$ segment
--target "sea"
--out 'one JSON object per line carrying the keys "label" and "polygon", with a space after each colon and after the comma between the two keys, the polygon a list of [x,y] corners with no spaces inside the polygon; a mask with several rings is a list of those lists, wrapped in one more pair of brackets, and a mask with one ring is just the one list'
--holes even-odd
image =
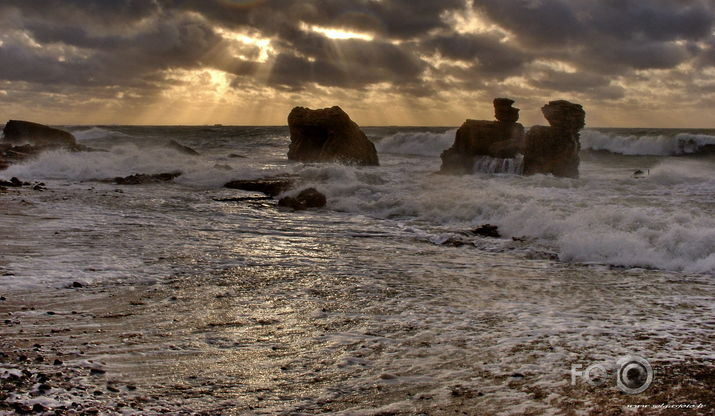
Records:
{"label": "sea", "polygon": [[[226,362],[193,362],[202,353],[240,354],[278,345],[288,351],[280,357],[257,354],[232,366],[250,368],[232,392],[245,400],[256,398],[255,387],[280,388],[281,394],[267,392],[252,411],[261,414],[299,414],[326,411],[348,414],[410,414],[420,408],[436,409],[455,400],[455,387],[484,394],[484,414],[553,413],[567,401],[571,367],[636,353],[656,363],[715,360],[712,344],[715,334],[715,130],[589,128],[582,131],[579,179],[519,175],[521,161],[479,159],[471,176],[439,175],[440,153],[452,145],[456,129],[424,127],[363,127],[379,152],[380,166],[366,167],[288,161],[286,155],[291,138],[287,127],[209,126],[64,126],[94,152],[50,151],[0,172],[2,178],[45,183],[46,192],[23,192],[20,212],[1,216],[0,292],[63,290],[74,282],[108,288],[160,286],[178,279],[198,287],[184,313],[199,316],[217,311],[212,304],[217,288],[231,296],[220,308],[239,319],[256,316],[267,321],[253,328],[275,327],[270,336],[257,336],[251,325],[182,332],[166,341],[187,354],[148,375],[158,384],[188,368],[204,367],[218,378],[226,375]],[[258,194],[222,187],[227,181],[277,175],[295,175],[298,186],[285,195],[312,186],[327,196],[326,208],[295,212],[278,208],[275,201],[249,198]],[[124,186],[102,181],[113,177],[181,171],[174,182]],[[497,225],[501,238],[485,237],[469,232],[484,224]],[[188,155],[163,145],[170,139],[192,148],[201,155]],[[547,400],[518,385],[525,379],[551,397]],[[205,406],[195,398],[186,398],[186,406]]]}

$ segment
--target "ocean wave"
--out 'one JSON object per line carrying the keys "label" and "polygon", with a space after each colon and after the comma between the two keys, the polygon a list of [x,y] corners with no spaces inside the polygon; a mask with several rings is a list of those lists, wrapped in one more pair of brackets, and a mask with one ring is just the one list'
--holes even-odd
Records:
{"label": "ocean wave", "polygon": [[599,150],[626,155],[659,155],[663,156],[693,154],[700,152],[706,147],[715,146],[715,136],[703,134],[680,133],[673,136],[663,135],[621,135],[606,133],[595,130],[583,130],[581,134],[581,149]]}
{"label": "ocean wave", "polygon": [[108,138],[119,136],[128,136],[123,133],[102,128],[98,127],[92,127],[88,129],[72,131],[72,133],[79,142]]}
{"label": "ocean wave", "polygon": [[383,138],[376,142],[376,147],[379,152],[406,155],[429,156],[439,156],[441,152],[450,147],[454,140],[456,129],[451,129],[442,133],[426,132],[400,132]]}
{"label": "ocean wave", "polygon": [[[367,183],[356,168],[339,166],[311,167],[309,177],[315,179],[312,184],[327,195],[329,209],[390,220],[402,221],[427,231],[415,236],[426,241],[425,235],[440,236],[447,230],[468,230],[485,223],[496,224],[507,242],[502,245],[508,250],[519,250],[510,246],[512,237],[526,237],[534,243],[527,248],[557,253],[560,259],[567,262],[592,263],[699,273],[715,273],[715,221],[701,205],[708,201],[693,199],[687,204],[682,204],[682,196],[659,192],[667,172],[677,171],[686,194],[694,195],[711,188],[713,182],[705,176],[713,174],[713,168],[693,178],[692,173],[696,166],[657,166],[649,178],[642,180],[624,178],[616,184],[609,178],[583,179],[576,181],[539,175],[527,178],[509,175],[497,176],[479,174],[462,176],[416,175],[410,180],[388,176],[383,183]],[[614,201],[614,185],[620,188],[634,202]]]}
{"label": "ocean wave", "polygon": [[130,175],[138,173],[151,174],[178,171],[183,173],[174,182],[194,187],[211,188],[219,187],[228,181],[237,178],[255,178],[266,174],[265,169],[250,163],[243,159],[239,162],[223,161],[218,166],[216,161],[198,156],[188,155],[172,148],[153,146],[139,146],[133,143],[124,143],[113,146],[105,151],[83,152],[72,152],[61,149],[43,152],[35,158],[11,166],[1,173],[7,177],[17,177],[26,180],[54,180],[91,181]]}

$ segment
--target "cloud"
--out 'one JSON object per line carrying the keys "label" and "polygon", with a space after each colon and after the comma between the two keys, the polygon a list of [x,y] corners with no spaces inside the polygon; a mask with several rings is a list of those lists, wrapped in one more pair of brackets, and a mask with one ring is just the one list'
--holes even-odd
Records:
{"label": "cloud", "polygon": [[[710,0],[446,0],[112,0],[5,0],[0,5],[0,83],[4,84],[2,100],[7,101],[14,91],[26,98],[36,91],[38,100],[47,100],[46,90],[58,91],[49,105],[70,106],[96,98],[141,101],[149,105],[168,90],[188,81],[174,74],[218,69],[227,73],[230,88],[264,94],[265,98],[288,92],[328,90],[340,98],[355,97],[374,89],[406,101],[438,93],[440,101],[495,93],[532,94],[528,99],[538,101],[562,93],[595,103],[604,100],[637,103],[643,90],[659,82],[642,74],[657,74],[658,79],[678,79],[677,83],[657,85],[674,100],[713,83],[713,73],[691,74],[715,66],[715,3]],[[312,27],[360,33],[362,38],[332,39]],[[480,18],[479,24],[469,24],[471,18]]]}

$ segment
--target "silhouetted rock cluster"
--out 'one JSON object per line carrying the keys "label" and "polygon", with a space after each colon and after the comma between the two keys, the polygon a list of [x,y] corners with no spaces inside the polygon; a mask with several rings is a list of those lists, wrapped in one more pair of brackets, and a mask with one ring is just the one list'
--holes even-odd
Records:
{"label": "silhouetted rock cluster", "polygon": [[377,153],[374,145],[360,129],[339,106],[329,108],[314,110],[303,107],[295,107],[288,116],[288,121],[291,137],[291,142],[288,154],[288,159],[307,162],[336,162],[360,165],[379,165]]}
{"label": "silhouetted rock cluster", "polygon": [[524,154],[524,174],[552,174],[556,176],[577,178],[579,174],[578,169],[580,161],[579,156],[580,147],[579,136],[579,130],[585,126],[585,112],[580,105],[560,100],[550,102],[542,108],[542,112],[551,126],[533,126],[526,135]]}
{"label": "silhouetted rock cluster", "polygon": [[533,126],[525,136],[523,126],[517,122],[519,117],[519,109],[512,107],[514,101],[507,98],[497,98],[493,101],[497,121],[467,120],[457,131],[454,144],[441,155],[442,160],[441,173],[458,174],[470,174],[474,172],[475,161],[480,157],[488,157],[502,159],[514,158],[520,153],[524,155],[523,174],[550,174],[563,177],[578,177],[579,158],[578,153],[580,149],[579,132],[585,125],[585,113],[581,105],[562,100],[550,102],[541,109],[551,126]]}
{"label": "silhouetted rock cluster", "polygon": [[494,100],[495,116],[498,121],[475,120],[467,119],[457,131],[453,146],[441,154],[442,164],[440,172],[454,174],[473,174],[475,159],[480,156],[488,156],[496,158],[514,158],[520,150],[523,143],[524,133],[524,127],[517,122],[519,117],[519,109],[511,106],[515,102],[507,98],[498,98]]}

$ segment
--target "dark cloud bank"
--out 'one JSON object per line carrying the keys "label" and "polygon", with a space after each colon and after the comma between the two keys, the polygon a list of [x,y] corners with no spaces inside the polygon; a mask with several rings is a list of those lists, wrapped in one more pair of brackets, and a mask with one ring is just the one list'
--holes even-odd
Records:
{"label": "dark cloud bank", "polygon": [[[441,100],[511,94],[530,104],[561,96],[623,109],[713,105],[715,101],[715,1],[709,0],[393,0],[45,0],[3,0],[0,9],[0,101],[34,100],[34,106],[73,106],[91,99],[144,102],[182,81],[167,75],[172,71],[214,69],[229,73],[235,90],[261,88],[288,93],[310,92],[318,88],[336,88],[357,93],[373,88],[408,99],[430,97]],[[332,39],[311,28],[328,28],[364,34],[364,38]],[[268,47],[248,41],[231,38],[235,35],[269,40]]]}

